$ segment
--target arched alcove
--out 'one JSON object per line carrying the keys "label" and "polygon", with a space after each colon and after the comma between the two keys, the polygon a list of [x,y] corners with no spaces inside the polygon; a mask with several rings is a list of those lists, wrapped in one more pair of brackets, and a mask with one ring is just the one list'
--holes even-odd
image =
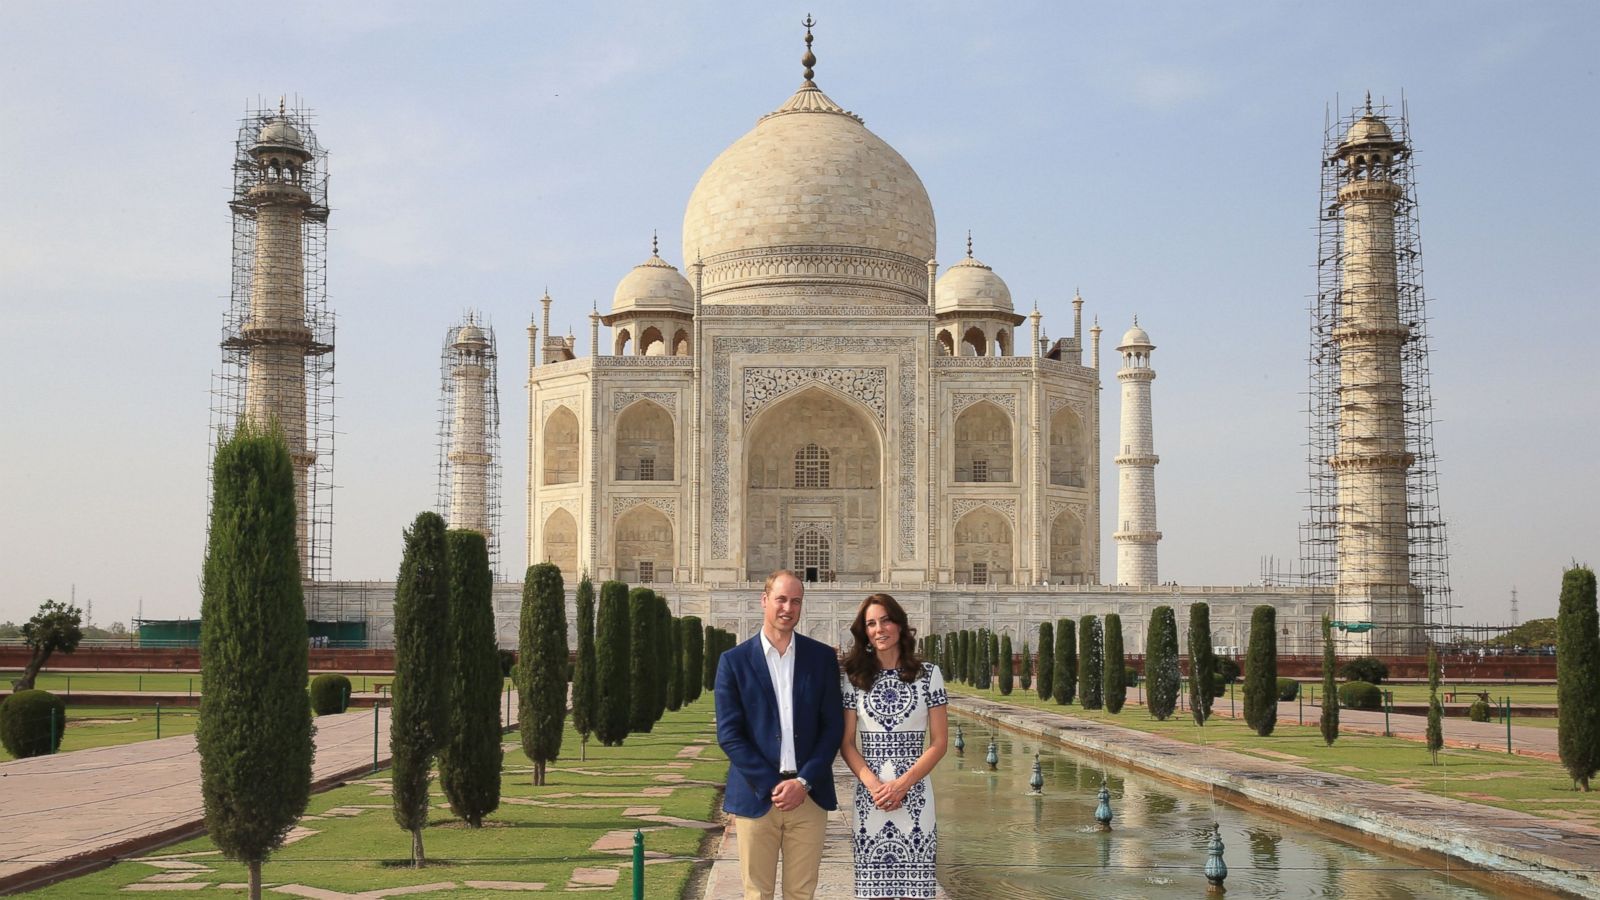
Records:
{"label": "arched alcove", "polygon": [[619,356],[627,356],[632,337],[630,330],[626,328],[616,329],[614,341],[614,355]]}
{"label": "arched alcove", "polygon": [[689,335],[687,331],[683,329],[676,330],[673,340],[673,355],[678,356],[689,356],[691,351]]}
{"label": "arched alcove", "polygon": [[1072,408],[1064,406],[1050,417],[1049,440],[1050,484],[1073,487],[1084,487],[1086,483],[1085,465],[1088,455],[1086,431],[1078,415]]}
{"label": "arched alcove", "polygon": [[579,427],[577,418],[572,411],[564,406],[560,406],[545,421],[543,432],[543,483],[547,485],[574,483],[579,480]]}
{"label": "arched alcove", "polygon": [[967,329],[962,339],[962,344],[959,355],[966,356],[982,356],[986,355],[988,340],[981,328],[974,326]]}
{"label": "arched alcove", "polygon": [[614,534],[615,578],[632,584],[671,582],[676,558],[674,536],[671,522],[659,509],[642,504],[623,514],[617,521]]}
{"label": "arched alcove", "polygon": [[949,356],[955,355],[956,350],[952,333],[947,329],[941,329],[938,333],[937,338],[939,347],[942,355]]}
{"label": "arched alcove", "polygon": [[954,482],[1009,482],[1013,480],[1013,431],[1010,419],[1000,407],[987,401],[980,401],[971,405],[958,416],[955,423],[954,455],[955,459]]}
{"label": "arched alcove", "polygon": [[568,583],[576,583],[579,576],[578,567],[578,536],[576,520],[565,508],[558,508],[545,520],[542,530],[542,561],[554,563],[561,569],[563,580]]}
{"label": "arched alcove", "polygon": [[675,428],[672,418],[665,408],[651,400],[639,400],[629,406],[618,416],[615,427],[615,463],[616,479],[620,481],[671,481],[675,476]]}
{"label": "arched alcove", "polygon": [[1002,328],[997,331],[994,344],[995,350],[994,355],[1008,357],[1012,355],[1012,337],[1009,329]]}
{"label": "arched alcove", "polygon": [[957,523],[954,532],[955,579],[958,583],[973,584],[1008,584],[1012,583],[1013,559],[1012,530],[1008,519],[991,507],[981,506],[965,514]]}
{"label": "arched alcove", "polygon": [[1064,510],[1058,514],[1051,523],[1049,537],[1049,581],[1056,584],[1072,584],[1085,583],[1087,551],[1083,538],[1084,527],[1075,514]]}
{"label": "arched alcove", "polygon": [[650,326],[640,333],[638,347],[640,356],[660,356],[667,355],[667,350],[663,336],[659,328]]}

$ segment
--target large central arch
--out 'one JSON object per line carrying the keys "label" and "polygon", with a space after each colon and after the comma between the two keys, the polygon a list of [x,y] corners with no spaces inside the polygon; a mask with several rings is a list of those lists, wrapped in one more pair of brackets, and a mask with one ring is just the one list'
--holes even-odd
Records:
{"label": "large central arch", "polygon": [[745,434],[744,566],[749,580],[761,581],[774,569],[795,565],[797,546],[828,546],[825,557],[801,554],[805,558],[825,558],[828,562],[804,573],[821,581],[877,581],[883,576],[882,533],[885,471],[882,433],[869,412],[859,403],[820,385],[794,392],[761,411]]}

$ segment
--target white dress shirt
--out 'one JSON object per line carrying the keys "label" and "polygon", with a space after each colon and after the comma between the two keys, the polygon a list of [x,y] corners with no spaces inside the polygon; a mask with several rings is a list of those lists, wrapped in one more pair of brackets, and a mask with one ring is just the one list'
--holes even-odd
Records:
{"label": "white dress shirt", "polygon": [[792,634],[787,652],[780,652],[769,640],[763,629],[760,633],[765,661],[774,688],[779,714],[781,736],[779,772],[798,771],[794,741],[794,710],[793,701],[795,662],[795,640]]}

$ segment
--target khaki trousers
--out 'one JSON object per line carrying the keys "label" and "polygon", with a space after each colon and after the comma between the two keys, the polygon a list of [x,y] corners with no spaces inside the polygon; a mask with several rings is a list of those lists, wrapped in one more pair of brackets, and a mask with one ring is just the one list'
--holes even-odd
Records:
{"label": "khaki trousers", "polygon": [[734,816],[745,900],[774,900],[778,862],[781,854],[783,866],[784,900],[813,900],[822,855],[828,814],[808,796],[797,809],[785,812],[773,807],[759,819]]}

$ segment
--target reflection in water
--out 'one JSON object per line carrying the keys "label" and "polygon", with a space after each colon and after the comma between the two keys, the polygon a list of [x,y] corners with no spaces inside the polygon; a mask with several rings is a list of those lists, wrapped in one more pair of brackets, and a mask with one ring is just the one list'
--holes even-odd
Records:
{"label": "reflection in water", "polygon": [[[1145,777],[1106,770],[1097,762],[1072,756],[1060,747],[993,729],[975,720],[955,716],[965,729],[968,748],[995,740],[1001,758],[996,772],[981,761],[950,755],[933,774],[939,814],[939,878],[953,898],[1193,898],[1205,895],[1202,872],[1212,821],[1219,821],[1227,850],[1227,897],[1350,898],[1483,898],[1492,896],[1441,873],[1409,870],[1414,864],[1339,842],[1333,837],[1279,823]],[[1096,831],[1094,811],[1103,774],[1110,788],[1115,819],[1112,833]],[[1034,753],[1039,752],[1045,787],[1041,796],[1031,795],[1028,784]]]}

